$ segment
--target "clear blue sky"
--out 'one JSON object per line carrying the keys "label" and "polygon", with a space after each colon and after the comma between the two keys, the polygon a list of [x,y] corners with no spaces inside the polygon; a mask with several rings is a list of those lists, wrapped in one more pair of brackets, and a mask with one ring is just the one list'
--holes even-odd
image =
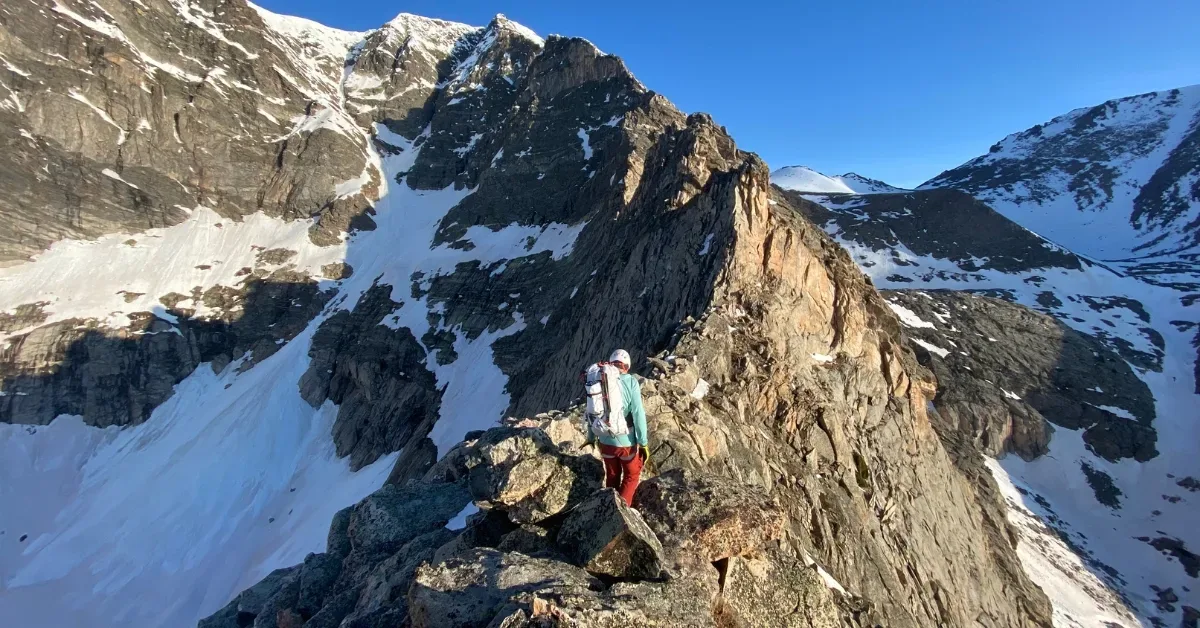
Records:
{"label": "clear blue sky", "polygon": [[605,2],[441,0],[257,0],[266,8],[347,29],[370,30],[402,11],[484,26],[498,11],[544,35],[553,33],[587,38],[604,51],[621,56],[644,84],[668,97],[685,112],[706,111],[730,130],[740,147],[759,153],[773,168],[800,163],[833,175],[851,171],[910,187],[984,152],[1000,138],[1071,110],[1121,96],[1200,83],[1200,0],[986,0],[811,2],[613,0]]}

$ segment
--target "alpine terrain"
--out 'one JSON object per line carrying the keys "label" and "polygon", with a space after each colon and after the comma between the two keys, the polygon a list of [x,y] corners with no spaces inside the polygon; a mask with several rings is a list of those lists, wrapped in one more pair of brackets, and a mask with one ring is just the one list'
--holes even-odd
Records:
{"label": "alpine terrain", "polygon": [[[0,6],[0,460],[0,618],[9,626],[412,627],[630,626],[1016,626],[1195,621],[1196,533],[1186,525],[1197,482],[1192,404],[1196,350],[1186,238],[1165,238],[1112,264],[1029,233],[955,185],[905,192],[849,174],[819,197],[772,187],[768,168],[705,114],[684,114],[632,76],[621,60],[576,37],[542,37],[500,15],[481,28],[404,14],[370,32],[346,32],[266,11],[242,0],[35,0]],[[651,426],[651,460],[633,509],[601,485],[601,464],[581,432],[579,371],[619,346],[633,353]],[[1158,233],[1184,224],[1160,212],[1138,223]],[[917,283],[925,292],[879,292]]]}
{"label": "alpine terrain", "polygon": [[789,177],[772,176],[801,211],[845,247],[900,317],[912,349],[938,380],[934,419],[942,434],[954,431],[984,454],[1010,508],[1009,519],[1021,534],[1018,552],[1027,571],[1054,603],[1056,625],[1194,625],[1197,621],[1200,535],[1196,532],[1199,433],[1195,408],[1200,387],[1200,321],[1196,229],[1200,208],[1200,153],[1200,85],[1116,100],[1073,112],[1004,139],[987,154],[940,175],[915,191],[868,195],[831,192],[792,185]]}

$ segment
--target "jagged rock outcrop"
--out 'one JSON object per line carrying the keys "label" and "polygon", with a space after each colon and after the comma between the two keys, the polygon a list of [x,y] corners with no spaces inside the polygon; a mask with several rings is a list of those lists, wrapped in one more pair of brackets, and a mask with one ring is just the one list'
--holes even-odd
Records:
{"label": "jagged rock outcrop", "polygon": [[[531,524],[511,523],[522,510],[520,503],[476,502],[486,508],[467,517],[459,532],[444,527],[479,474],[505,475],[516,445],[538,443],[540,459],[563,470],[587,465],[598,478],[600,470],[594,454],[574,454],[547,441],[547,429],[580,433],[578,415],[550,416],[529,423],[540,427],[498,427],[462,444],[420,480],[385,487],[334,519],[327,553],[310,555],[301,566],[277,571],[200,624],[205,628],[223,628],[238,625],[273,626],[296,620],[307,626],[355,626],[408,621],[414,626],[518,626],[559,625],[616,627],[638,622],[650,626],[762,625],[793,625],[807,617],[839,617],[854,605],[852,597],[824,592],[813,568],[804,566],[790,573],[783,590],[762,578],[792,566],[787,557],[758,556],[782,535],[782,514],[761,489],[714,476],[675,472],[643,485],[638,498],[656,506],[646,512],[661,530],[670,531],[662,546],[653,530],[609,488],[573,494],[562,515]],[[766,615],[743,599],[723,602],[722,583],[728,577],[741,591],[779,601],[800,594],[806,606],[786,610],[791,622],[745,623]],[[660,577],[659,555],[675,556],[669,577]],[[755,525],[764,521],[777,522],[764,528]],[[510,456],[495,456],[496,448]]]}
{"label": "jagged rock outcrop", "polygon": [[[1011,272],[1050,267],[1077,269],[1082,265],[1078,257],[1045,241],[964,192],[952,189],[937,189],[910,192],[828,198],[829,207],[808,200],[798,193],[788,190],[782,192],[807,218],[826,229],[871,249],[884,251],[902,246],[918,256],[931,256],[952,262],[957,268],[954,272],[966,274],[987,270]],[[869,268],[874,262],[864,259],[859,262]]]}
{"label": "jagged rock outcrop", "polygon": [[400,449],[428,433],[437,419],[441,398],[435,377],[426,366],[426,351],[407,328],[394,329],[381,324],[397,305],[390,300],[390,288],[376,285],[364,295],[352,312],[344,310],[328,318],[315,333],[309,352],[311,362],[299,385],[303,398],[316,408],[328,400],[339,405],[338,418],[333,428],[339,456],[349,456],[352,467],[356,469],[377,459],[380,455]]}
{"label": "jagged rock outcrop", "polygon": [[1200,86],[1192,86],[1119,98],[1090,107],[1083,107],[1008,137],[993,145],[988,153],[937,176],[922,187],[953,187],[969,192],[1029,228],[1096,259],[1119,259],[1194,251],[1200,237],[1188,214],[1200,200],[1194,185],[1200,151],[1200,121],[1197,96]]}
{"label": "jagged rock outcrop", "polygon": [[[172,396],[176,385],[206,361],[218,373],[236,359],[240,369],[246,369],[274,354],[282,344],[297,336],[332,296],[309,277],[283,268],[269,273],[264,268],[261,275],[248,274],[238,287],[195,290],[191,296],[176,294],[163,298],[163,311],[132,313],[128,327],[114,330],[96,319],[70,319],[12,333],[0,347],[0,384],[6,394],[0,397],[0,422],[46,424],[62,414],[82,416],[88,423],[101,427],[135,425],[147,420],[154,408]],[[204,317],[195,316],[195,307],[208,310]]]}
{"label": "jagged rock outcrop", "polygon": [[326,124],[339,97],[332,70],[341,71],[341,60],[297,56],[268,31],[261,13],[245,2],[154,2],[138,5],[112,0],[63,2],[26,2],[8,8],[0,50],[8,69],[0,86],[5,102],[0,108],[0,139],[6,147],[0,171],[6,193],[0,207],[7,228],[0,237],[0,263],[16,264],[61,238],[85,239],[117,231],[134,232],[181,223],[190,208],[202,204],[232,218],[259,211],[292,218],[318,214],[363,200],[337,197],[335,186],[360,175],[366,160],[364,135],[349,125]]}
{"label": "jagged rock outcrop", "polygon": [[995,457],[1011,451],[1031,460],[1046,453],[1051,434],[1048,422],[1070,429],[1084,429],[1083,440],[1099,456],[1114,461],[1127,457],[1145,461],[1155,456],[1154,401],[1149,389],[1122,358],[1092,337],[1078,333],[1046,315],[1012,303],[986,296],[946,291],[888,291],[884,296],[926,322],[905,329],[919,360],[933,371],[939,380],[938,417],[949,422],[943,431],[956,430],[973,441],[975,449]]}

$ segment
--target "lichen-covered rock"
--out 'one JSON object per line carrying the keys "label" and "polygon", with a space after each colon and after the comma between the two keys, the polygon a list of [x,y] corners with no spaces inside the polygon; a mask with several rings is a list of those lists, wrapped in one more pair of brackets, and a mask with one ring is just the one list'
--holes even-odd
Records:
{"label": "lichen-covered rock", "polygon": [[587,591],[601,585],[580,568],[549,560],[529,557],[521,554],[508,554],[490,549],[475,549],[459,557],[434,565],[423,565],[417,569],[416,576],[408,595],[409,613],[413,628],[485,628],[506,604],[522,593],[546,595],[570,590]]}
{"label": "lichen-covered rock", "polygon": [[602,472],[599,461],[589,456],[573,456],[562,453],[542,430],[533,428],[504,428],[487,432],[475,445],[464,464],[470,469],[469,482],[472,494],[477,501],[491,504],[504,510],[515,523],[536,523],[566,510],[599,488]]}
{"label": "lichen-covered rock", "polygon": [[443,526],[459,512],[470,500],[470,495],[463,487],[453,484],[410,484],[403,487],[386,485],[356,505],[350,516],[348,531],[351,542],[355,550],[371,552],[391,552],[417,537]]}
{"label": "lichen-covered rock", "polygon": [[645,521],[670,550],[669,555],[674,563],[685,560],[711,563],[726,558],[750,553],[781,537],[787,520],[784,513],[771,497],[759,488],[740,484],[715,476],[706,476],[680,469],[674,469],[642,483],[637,490],[636,504]]}
{"label": "lichen-covered rock", "polygon": [[711,569],[704,577],[675,579],[664,582],[619,582],[603,591],[584,591],[576,589],[521,595],[493,620],[492,627],[521,628],[569,627],[576,628],[624,628],[632,626],[659,628],[725,628],[729,626],[717,608],[718,585],[716,571]]}
{"label": "lichen-covered rock", "polygon": [[353,617],[364,617],[383,609],[391,607],[402,613],[406,611],[404,603],[415,570],[421,563],[432,560],[435,550],[453,537],[454,533],[444,528],[420,536],[408,543],[373,569],[367,577],[354,608]]}
{"label": "lichen-covered rock", "polygon": [[351,552],[352,546],[349,531],[350,518],[353,512],[353,506],[349,506],[337,512],[332,519],[327,537],[327,553],[343,557]]}
{"label": "lichen-covered rock", "polygon": [[814,567],[807,567],[798,561],[787,559],[776,554],[756,558],[732,557],[724,565],[719,615],[728,621],[727,625],[738,628],[838,628],[842,626],[842,613],[837,604],[837,593],[823,580]]}
{"label": "lichen-covered rock", "polygon": [[503,536],[496,545],[496,549],[503,552],[516,552],[532,556],[557,557],[558,551],[554,544],[550,531],[539,526],[526,524],[520,526]]}
{"label": "lichen-covered rock", "polygon": [[615,489],[599,490],[571,511],[557,533],[557,541],[573,562],[594,574],[622,578],[655,578],[661,573],[663,548],[655,534],[636,511],[625,504]]}
{"label": "lichen-covered rock", "polygon": [[312,615],[322,608],[326,594],[328,593],[340,574],[342,565],[342,558],[334,554],[323,553],[308,555],[300,567],[298,596],[296,608],[301,614],[307,617]]}
{"label": "lichen-covered rock", "polygon": [[489,509],[472,515],[468,518],[466,527],[453,538],[437,549],[432,558],[432,562],[439,563],[478,547],[496,548],[504,536],[514,530],[515,526],[503,510]]}
{"label": "lichen-covered rock", "polygon": [[200,621],[197,628],[243,628],[243,618],[253,619],[262,613],[268,602],[286,585],[295,581],[298,577],[301,565],[278,569],[273,571],[257,583],[243,591],[217,613]]}

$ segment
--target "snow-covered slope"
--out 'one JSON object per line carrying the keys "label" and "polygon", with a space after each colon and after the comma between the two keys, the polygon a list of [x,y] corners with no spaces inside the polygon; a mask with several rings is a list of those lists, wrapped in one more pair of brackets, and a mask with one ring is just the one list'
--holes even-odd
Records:
{"label": "snow-covered slope", "polygon": [[921,188],[952,187],[965,190],[1022,225],[1083,255],[1108,260],[1197,251],[1200,235],[1200,85],[1112,100],[1094,107],[1082,108],[1001,140],[988,153],[934,178]]}
{"label": "snow-covered slope", "polygon": [[772,172],[771,179],[773,184],[785,189],[812,194],[869,194],[903,191],[878,180],[872,179],[853,173],[849,173],[839,176],[827,176],[805,166],[786,166]]}
{"label": "snow-covered slope", "polygon": [[[365,147],[364,177],[338,195],[357,195],[374,178],[373,228],[344,236],[339,244],[316,245],[312,236],[320,219],[287,220],[258,213],[233,221],[202,205],[186,208],[183,223],[134,234],[117,232],[90,241],[62,240],[29,262],[0,270],[0,309],[36,302],[36,317],[20,319],[4,313],[1,340],[29,343],[31,330],[74,323],[94,330],[97,341],[125,350],[156,334],[175,335],[196,346],[196,322],[227,311],[228,301],[210,295],[233,294],[259,280],[314,284],[329,305],[296,333],[224,363],[201,364],[140,424],[126,429],[89,427],[80,417],[63,415],[43,426],[0,424],[0,624],[27,626],[188,626],[276,568],[301,561],[307,553],[323,549],[331,515],[381,486],[399,453],[386,453],[356,472],[334,443],[338,406],[328,400],[314,408],[299,385],[311,365],[313,337],[330,318],[353,308],[372,286],[390,284],[396,312],[383,325],[422,338],[435,333],[459,359],[430,358],[443,416],[457,419],[434,424],[429,438],[442,453],[468,431],[494,424],[509,405],[506,381],[492,354],[491,344],[526,327],[520,311],[510,314],[512,323],[475,335],[436,321],[434,305],[408,287],[416,276],[429,284],[467,264],[497,266],[534,257],[556,260],[568,254],[585,223],[472,227],[452,243],[435,244],[440,219],[477,188],[416,190],[399,182],[420,158],[421,147],[381,125],[362,127],[341,109],[343,65],[368,34],[344,32],[258,9],[268,26],[267,39],[292,55],[320,106],[295,120],[289,137],[306,138],[323,130],[354,137]],[[385,31],[420,28],[411,16],[383,27]],[[248,301],[231,306],[234,317],[254,314]],[[0,392],[16,405],[32,393]],[[5,389],[23,385],[5,370]],[[484,31],[450,24],[459,35]],[[113,172],[113,184],[138,189]]]}

